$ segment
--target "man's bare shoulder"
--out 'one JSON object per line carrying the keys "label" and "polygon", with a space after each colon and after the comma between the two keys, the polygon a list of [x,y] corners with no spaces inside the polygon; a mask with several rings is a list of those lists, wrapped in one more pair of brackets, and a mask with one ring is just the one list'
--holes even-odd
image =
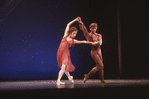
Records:
{"label": "man's bare shoulder", "polygon": [[95,34],[101,37],[102,35],[98,33]]}

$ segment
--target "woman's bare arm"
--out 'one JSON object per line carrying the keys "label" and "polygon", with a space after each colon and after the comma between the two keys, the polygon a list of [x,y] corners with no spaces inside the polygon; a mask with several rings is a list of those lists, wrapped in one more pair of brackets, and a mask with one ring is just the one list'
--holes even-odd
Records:
{"label": "woman's bare arm", "polygon": [[91,42],[83,40],[84,41],[79,41],[75,39],[74,38],[74,43],[77,44],[90,44],[95,45],[99,43],[97,42]]}
{"label": "woman's bare arm", "polygon": [[73,20],[68,23],[65,29],[64,36],[62,37],[68,36],[68,32],[71,24],[75,22],[76,21],[78,21],[78,16],[77,18]]}

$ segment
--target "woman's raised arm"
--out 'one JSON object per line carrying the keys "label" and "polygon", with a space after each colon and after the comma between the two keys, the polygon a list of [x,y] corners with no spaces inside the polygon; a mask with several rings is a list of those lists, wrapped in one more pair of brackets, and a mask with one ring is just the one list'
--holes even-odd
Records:
{"label": "woman's raised arm", "polygon": [[63,37],[68,36],[68,32],[70,27],[70,25],[76,21],[78,21],[78,18],[80,17],[78,17],[68,23],[65,30],[64,35]]}

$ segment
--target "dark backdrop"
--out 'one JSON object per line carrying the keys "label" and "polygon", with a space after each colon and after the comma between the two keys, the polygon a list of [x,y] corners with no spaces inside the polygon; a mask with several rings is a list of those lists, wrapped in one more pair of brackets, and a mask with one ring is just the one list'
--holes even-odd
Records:
{"label": "dark backdrop", "polygon": [[123,77],[126,78],[149,78],[148,71],[148,60],[149,50],[148,46],[149,40],[148,41],[149,25],[149,1],[147,0],[140,0],[136,1],[134,0],[130,1],[126,0],[128,1],[122,1],[121,4],[121,15],[122,37],[122,55],[123,73]]}
{"label": "dark backdrop", "polygon": [[[1,22],[0,33],[0,45],[1,49],[0,50],[0,80],[14,80],[37,79],[57,79],[58,73],[60,69],[57,65],[56,55],[59,44],[63,36],[64,31],[66,26],[68,22],[79,16],[81,17],[88,30],[89,23],[95,22],[98,24],[98,28],[97,32],[103,35],[103,39],[102,52],[103,56],[103,60],[105,67],[105,79],[119,78],[118,55],[117,22],[117,2],[109,0],[68,0],[64,1],[60,0],[21,0],[15,8],[11,11],[8,14]],[[147,58],[146,58],[148,50],[145,49],[148,43],[147,40],[147,31],[148,24],[147,20],[148,18],[147,14],[148,8],[147,1],[144,2],[140,0],[141,1],[123,2],[121,4],[121,8],[122,48],[122,56],[123,78],[148,78],[147,71]],[[75,79],[83,79],[84,74],[90,72],[88,71],[96,65],[90,56],[90,46],[81,44],[70,48],[72,62],[76,68],[75,72],[71,72]],[[77,22],[76,22],[71,26],[76,26],[79,30],[76,39],[81,40],[85,40],[85,37],[79,29]],[[91,78],[99,78],[98,73],[97,73]],[[3,6],[1,8],[8,2],[11,0],[7,0],[7,2],[3,2]],[[138,33],[143,35],[137,35]],[[66,78],[65,74],[63,78]],[[138,9],[138,5],[140,6]],[[144,11],[140,11],[140,9]]]}

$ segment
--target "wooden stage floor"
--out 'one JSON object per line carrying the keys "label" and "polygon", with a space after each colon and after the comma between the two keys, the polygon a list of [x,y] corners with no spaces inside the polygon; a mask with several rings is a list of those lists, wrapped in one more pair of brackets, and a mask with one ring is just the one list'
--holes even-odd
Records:
{"label": "wooden stage floor", "polygon": [[1,81],[0,84],[0,90],[1,96],[0,94],[0,99],[12,99],[12,98],[16,99],[25,98],[32,99],[36,99],[36,97],[44,99],[44,98],[48,98],[52,99],[54,98],[58,98],[59,96],[71,99],[72,98],[89,98],[89,97],[93,99],[93,96],[95,99],[98,98],[106,99],[117,98],[125,98],[144,99],[148,99],[149,97],[149,80],[147,79],[115,79],[105,80],[106,83],[100,83],[100,80],[98,79],[90,79],[85,82],[84,84],[82,79],[78,79],[73,81],[76,83],[72,84],[71,83],[69,80],[61,80],[66,83],[64,84],[66,85],[56,85],[56,80],[39,80],[19,81]]}

